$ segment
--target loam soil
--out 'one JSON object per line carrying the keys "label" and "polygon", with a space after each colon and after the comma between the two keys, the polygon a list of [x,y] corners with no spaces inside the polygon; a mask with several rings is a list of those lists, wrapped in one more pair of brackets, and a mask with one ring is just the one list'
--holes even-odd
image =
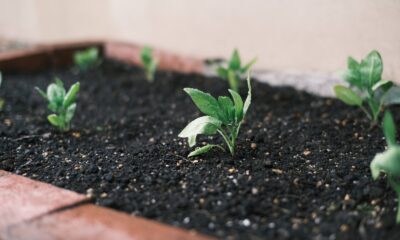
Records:
{"label": "loam soil", "polygon": [[[318,97],[289,87],[273,87],[253,80],[253,101],[238,139],[237,154],[234,158],[220,150],[214,150],[203,156],[189,159],[185,156],[191,151],[185,140],[176,136],[192,119],[202,116],[182,89],[188,87],[198,88],[216,95],[228,95],[226,82],[219,79],[200,75],[158,71],[154,84],[146,82],[142,69],[107,60],[97,68],[84,72],[68,69],[30,74],[5,74],[0,94],[7,102],[0,116],[0,168],[12,172],[91,196],[95,203],[140,216],[225,239],[400,239],[400,227],[395,224],[397,204],[396,197],[383,176],[379,181],[372,181],[369,165],[375,154],[384,150],[386,145],[380,128],[370,128],[369,121],[360,110],[347,106],[335,99]],[[75,81],[81,81],[81,91],[78,98],[78,106],[71,133],[59,133],[49,125],[46,119],[48,112],[45,101],[33,90],[34,86],[45,88],[55,76],[62,78],[68,87]],[[198,143],[222,143],[220,136],[200,137]],[[392,109],[400,127],[399,107]],[[243,87],[242,96],[248,91]]]}

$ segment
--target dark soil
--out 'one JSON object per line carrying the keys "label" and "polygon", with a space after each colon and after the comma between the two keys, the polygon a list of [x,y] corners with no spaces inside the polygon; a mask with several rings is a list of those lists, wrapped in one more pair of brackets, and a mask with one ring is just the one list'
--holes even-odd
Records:
{"label": "dark soil", "polygon": [[[289,87],[273,87],[254,81],[253,102],[239,135],[237,154],[233,159],[228,153],[215,150],[199,158],[186,159],[190,150],[185,140],[176,137],[186,124],[200,115],[188,96],[181,89],[185,87],[193,87],[208,91],[215,95],[227,95],[227,83],[217,78],[167,72],[159,72],[153,84],[146,83],[141,69],[106,60],[99,68],[81,74],[71,69],[29,75],[23,74],[5,75],[0,95],[6,99],[5,109],[0,115],[0,168],[92,196],[98,204],[177,226],[228,239],[400,239],[400,227],[395,225],[396,197],[384,178],[372,181],[369,165],[375,154],[384,150],[386,144],[379,128],[370,129],[369,122],[360,110],[345,105],[334,99],[318,97]],[[55,75],[65,80],[67,86],[76,81],[81,82],[77,113],[73,121],[73,129],[70,133],[60,134],[50,126],[46,119],[48,112],[45,101],[33,90],[34,85],[45,89]],[[221,142],[220,137],[201,137],[198,142]],[[398,109],[394,108],[399,123]]]}

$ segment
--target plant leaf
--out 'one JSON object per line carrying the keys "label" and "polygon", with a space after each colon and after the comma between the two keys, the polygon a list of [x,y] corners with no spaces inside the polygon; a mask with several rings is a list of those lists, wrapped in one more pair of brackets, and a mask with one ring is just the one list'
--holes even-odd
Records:
{"label": "plant leaf", "polygon": [[390,176],[400,176],[400,147],[398,146],[393,146],[386,150],[385,152],[376,154],[370,165],[370,167],[373,179],[377,179],[380,173],[380,171],[384,171],[385,172]]}
{"label": "plant leaf", "polygon": [[195,104],[199,109],[201,112],[212,117],[219,119],[221,110],[219,106],[218,102],[214,97],[209,94],[196,89],[190,88],[185,88],[184,90],[192,99]]}
{"label": "plant leaf", "polygon": [[69,106],[75,101],[76,95],[79,91],[80,87],[80,83],[78,82],[74,84],[70,87],[70,88],[68,92],[64,98],[63,105],[66,109]]}
{"label": "plant leaf", "polygon": [[388,80],[382,80],[373,85],[372,90],[375,91],[380,88],[385,92],[389,90],[394,84],[392,81]]}
{"label": "plant leaf", "polygon": [[72,119],[74,115],[76,108],[76,103],[71,104],[68,108],[67,108],[65,116],[65,122],[69,123]]}
{"label": "plant leaf", "polygon": [[[396,127],[392,116],[390,112],[386,110],[383,121],[383,126],[382,126],[386,140],[389,146],[392,146],[396,144]],[[399,160],[400,162],[400,159]]]}
{"label": "plant leaf", "polygon": [[240,77],[234,70],[230,69],[229,68],[227,73],[228,75],[228,80],[230,88],[231,89],[237,92],[239,91],[240,83]]}
{"label": "plant leaf", "polygon": [[334,91],[336,95],[340,100],[349,105],[354,106],[361,106],[362,104],[362,100],[354,91],[350,89],[340,85],[336,85],[334,88]]}
{"label": "plant leaf", "polygon": [[48,98],[47,99],[47,94],[39,88],[37,87],[35,87],[35,89],[41,96],[47,100]]}
{"label": "plant leaf", "polygon": [[363,83],[370,88],[374,85],[381,80],[381,76],[383,71],[383,68],[382,59],[378,51],[373,50],[375,51],[370,52],[366,58],[361,61],[360,68],[360,72]]}
{"label": "plant leaf", "polygon": [[242,74],[247,72],[252,66],[252,65],[256,63],[257,59],[255,58],[253,59],[247,64],[243,67],[241,68],[241,72]]}
{"label": "plant leaf", "polygon": [[232,100],[228,97],[224,96],[220,96],[218,99],[218,101],[219,105],[223,112],[223,119],[221,119],[222,121],[223,122],[227,124],[231,123],[235,121],[235,113],[234,106]]}
{"label": "plant leaf", "polygon": [[232,54],[229,64],[229,69],[236,70],[240,70],[241,65],[241,61],[239,53],[237,49],[236,48]]}
{"label": "plant leaf", "polygon": [[238,122],[242,121],[243,117],[243,101],[240,95],[236,92],[230,89],[227,91],[229,91],[233,99],[235,108],[235,113],[236,121]]}
{"label": "plant leaf", "polygon": [[248,94],[244,103],[243,110],[243,116],[245,116],[249,107],[250,107],[252,95],[251,81],[250,72],[249,72],[247,76],[248,93]]}
{"label": "plant leaf", "polygon": [[49,85],[47,89],[47,97],[50,102],[54,102],[58,105],[56,106],[62,105],[64,99],[65,93],[65,89],[58,83],[53,83]]}
{"label": "plant leaf", "polygon": [[217,73],[220,78],[226,79],[228,77],[228,73],[227,69],[226,69],[222,67],[218,67],[217,69]]}
{"label": "plant leaf", "polygon": [[198,148],[195,150],[189,153],[188,157],[192,157],[200,155],[205,153],[209,151],[213,148],[217,147],[221,147],[218,145],[209,144],[207,145],[206,145],[202,147]]}
{"label": "plant leaf", "polygon": [[54,126],[59,127],[60,127],[64,124],[62,124],[62,120],[55,114],[52,114],[47,117],[49,122]]}
{"label": "plant leaf", "polygon": [[400,87],[398,86],[393,86],[386,92],[382,98],[382,103],[386,106],[396,104],[400,104]]}
{"label": "plant leaf", "polygon": [[190,146],[194,146],[196,142],[195,138],[196,138],[197,135],[202,134],[215,134],[218,128],[221,126],[222,122],[219,120],[215,118],[208,116],[203,116],[196,119],[191,122],[180,132],[178,136],[182,138],[189,138],[189,144]]}

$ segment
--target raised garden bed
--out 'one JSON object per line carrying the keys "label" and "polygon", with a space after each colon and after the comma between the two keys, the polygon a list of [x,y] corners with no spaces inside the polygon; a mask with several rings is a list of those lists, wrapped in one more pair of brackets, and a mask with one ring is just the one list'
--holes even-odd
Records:
{"label": "raised garden bed", "polygon": [[[58,70],[43,70],[37,73],[6,73],[0,95],[7,100],[0,118],[0,168],[90,196],[98,204],[176,226],[223,238],[250,239],[307,239],[311,238],[368,239],[399,239],[400,228],[395,225],[395,195],[385,181],[372,181],[369,164],[376,153],[384,150],[385,143],[380,128],[370,129],[370,124],[361,111],[347,106],[335,99],[318,97],[289,87],[273,87],[253,81],[253,101],[238,139],[237,155],[232,158],[228,153],[214,150],[201,157],[188,159],[189,148],[185,139],[176,137],[186,124],[200,115],[188,96],[181,90],[185,87],[194,87],[216,95],[227,95],[227,83],[217,78],[166,71],[157,72],[155,83],[148,83],[141,68],[106,59],[98,68],[83,73],[68,67]],[[55,76],[62,78],[68,86],[76,81],[81,81],[81,92],[78,99],[78,107],[71,132],[62,134],[54,130],[46,120],[47,108],[42,98],[33,90],[34,86],[45,88]],[[210,139],[202,136],[199,142]],[[398,107],[392,109],[394,113],[400,111]],[[210,137],[217,142],[222,139]],[[400,116],[396,115],[397,124]]]}

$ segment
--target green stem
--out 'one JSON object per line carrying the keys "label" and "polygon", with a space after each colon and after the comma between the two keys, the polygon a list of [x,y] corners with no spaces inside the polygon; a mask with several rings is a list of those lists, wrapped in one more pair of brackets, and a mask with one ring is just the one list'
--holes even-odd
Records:
{"label": "green stem", "polygon": [[221,128],[222,129],[218,129],[218,131],[225,141],[232,156],[234,155],[234,148],[231,141],[230,140],[228,136],[225,131]]}

